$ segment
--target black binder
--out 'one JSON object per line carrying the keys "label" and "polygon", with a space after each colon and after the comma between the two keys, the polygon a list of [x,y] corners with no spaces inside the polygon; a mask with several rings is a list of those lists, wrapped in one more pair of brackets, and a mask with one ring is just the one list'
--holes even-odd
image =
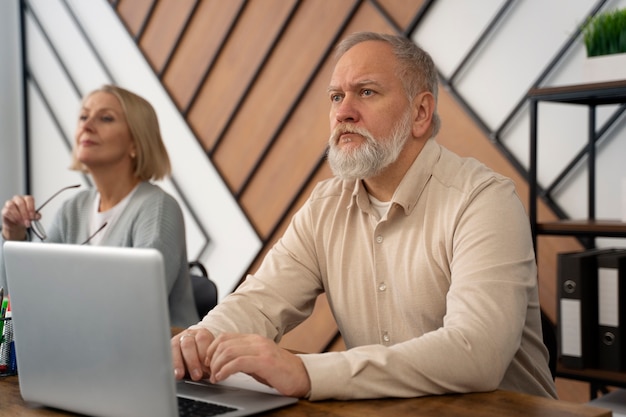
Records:
{"label": "black binder", "polygon": [[558,254],[557,266],[558,282],[557,292],[558,296],[558,336],[559,356],[562,365],[569,368],[580,369],[587,367],[595,367],[598,347],[597,340],[598,306],[598,275],[596,255],[596,251],[584,251],[586,252],[563,253]]}
{"label": "black binder", "polygon": [[[601,369],[616,371],[622,371],[626,369],[626,250],[618,250],[612,253],[598,255],[597,260],[599,271],[599,281],[598,326],[596,339],[598,348],[598,361],[597,366]],[[604,272],[599,268],[605,268]]]}

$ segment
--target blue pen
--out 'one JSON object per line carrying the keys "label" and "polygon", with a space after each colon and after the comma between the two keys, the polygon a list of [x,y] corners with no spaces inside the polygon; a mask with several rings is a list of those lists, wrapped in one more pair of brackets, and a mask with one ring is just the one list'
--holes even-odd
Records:
{"label": "blue pen", "polygon": [[12,340],[10,343],[9,361],[8,368],[8,372],[11,374],[16,374],[17,372],[17,364],[15,350],[15,342]]}
{"label": "blue pen", "polygon": [[[2,307],[4,304],[4,288],[2,287],[0,287],[0,318],[4,318],[6,314],[6,310],[2,311]],[[2,328],[0,328],[0,337],[2,334]]]}

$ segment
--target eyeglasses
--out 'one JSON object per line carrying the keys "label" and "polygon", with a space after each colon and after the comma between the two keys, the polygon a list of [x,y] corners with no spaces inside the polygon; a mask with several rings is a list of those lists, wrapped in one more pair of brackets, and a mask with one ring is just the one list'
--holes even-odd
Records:
{"label": "eyeglasses", "polygon": [[104,222],[98,229],[83,242],[82,241],[81,245],[85,245],[91,241],[98,233],[106,227],[108,223],[106,222]]}
{"label": "eyeglasses", "polygon": [[[31,229],[36,236],[42,241],[46,239],[47,237],[45,230],[42,225],[38,220],[32,220],[31,223]],[[82,185],[78,184],[76,185],[66,186],[55,193],[45,201],[34,211],[38,213],[52,200],[58,195],[64,191],[71,189],[80,187]]]}
{"label": "eyeglasses", "polygon": [[[31,229],[36,236],[42,241],[48,238],[42,225],[38,220],[32,220],[31,223]],[[78,184],[76,185],[66,186],[55,193],[40,205],[35,211],[37,213],[46,205],[60,193],[66,190],[80,187],[82,185]],[[88,243],[101,231],[109,224],[105,222],[92,234],[80,245],[84,245]]]}

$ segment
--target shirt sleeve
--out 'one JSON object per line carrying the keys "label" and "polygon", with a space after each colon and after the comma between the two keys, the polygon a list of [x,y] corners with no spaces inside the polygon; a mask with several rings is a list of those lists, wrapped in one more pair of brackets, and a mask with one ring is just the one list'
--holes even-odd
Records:
{"label": "shirt sleeve", "polygon": [[319,294],[323,292],[319,268],[310,237],[299,225],[310,217],[306,203],[294,216],[284,235],[268,253],[256,273],[247,276],[237,290],[225,297],[198,325],[210,330],[216,336],[223,332],[256,333],[279,342],[283,335],[306,319],[312,312]]}

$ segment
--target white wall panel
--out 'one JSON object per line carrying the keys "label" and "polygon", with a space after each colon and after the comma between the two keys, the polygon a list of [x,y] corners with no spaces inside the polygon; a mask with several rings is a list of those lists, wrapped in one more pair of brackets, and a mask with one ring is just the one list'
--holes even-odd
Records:
{"label": "white wall panel", "polygon": [[[30,134],[30,161],[33,171],[37,174],[32,176],[31,187],[31,192],[35,199],[37,205],[39,205],[54,194],[58,190],[69,185],[80,184],[84,186],[88,185],[84,178],[80,173],[68,169],[71,159],[66,145],[58,131],[39,93],[31,86],[28,93],[30,117],[37,122],[30,124]],[[49,227],[56,212],[64,200],[68,198],[80,189],[75,190],[67,190],[51,201],[41,212],[42,216],[41,222],[45,229]]]}
{"label": "white wall panel", "polygon": [[567,39],[572,34],[591,8],[593,2],[588,0],[567,1],[567,7],[563,7],[563,0],[527,0],[517,2],[503,23],[474,60],[456,86],[459,92],[493,130],[497,129],[518,101],[523,98],[545,66],[553,57]]}
{"label": "white wall panel", "polygon": [[413,34],[412,39],[431,55],[441,73],[446,77],[450,77],[478,39],[490,21],[503,4],[504,0],[463,1],[455,0],[437,0],[430,9],[424,20]]}
{"label": "white wall panel", "polygon": [[[64,135],[71,144],[80,104],[80,98],[73,89],[71,82],[65,73],[62,66],[56,58],[53,51],[49,46],[44,35],[31,15],[27,15],[26,19],[27,41],[27,66],[34,80],[38,85],[61,127]],[[31,117],[31,125],[36,125],[37,120]]]}
{"label": "white wall panel", "polygon": [[31,6],[53,47],[59,55],[71,77],[78,85],[80,97],[100,85],[109,81],[108,77],[103,68],[98,62],[96,54],[89,46],[86,40],[75,23],[70,10],[58,1],[30,1]]}

